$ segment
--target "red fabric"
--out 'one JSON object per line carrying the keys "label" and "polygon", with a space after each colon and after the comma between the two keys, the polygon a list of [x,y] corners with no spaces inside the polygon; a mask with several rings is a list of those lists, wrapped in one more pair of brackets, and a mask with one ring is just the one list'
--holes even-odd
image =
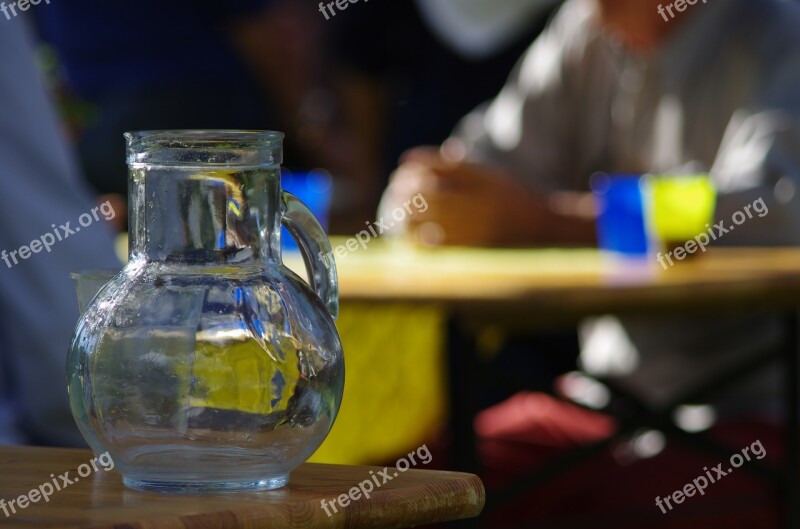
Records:
{"label": "red fabric", "polygon": [[[666,449],[651,459],[628,458],[623,465],[618,456],[622,443],[594,458],[565,472],[494,513],[487,513],[484,527],[565,527],[675,529],[715,528],[736,529],[768,529],[780,526],[776,486],[747,471],[748,462],[708,486],[702,495],[696,494],[664,513],[656,505],[655,498],[670,495],[721,462],[725,471],[731,466],[728,459],[696,452],[669,441]],[[616,425],[610,417],[537,393],[521,393],[479,414],[475,422],[484,481],[490,493],[514,478],[532,471],[547,460],[564,454],[578,446],[604,438],[615,431]],[[767,454],[759,462],[778,468],[783,461],[782,432],[777,425],[760,419],[719,424],[705,434],[730,449],[728,458],[759,440]]]}

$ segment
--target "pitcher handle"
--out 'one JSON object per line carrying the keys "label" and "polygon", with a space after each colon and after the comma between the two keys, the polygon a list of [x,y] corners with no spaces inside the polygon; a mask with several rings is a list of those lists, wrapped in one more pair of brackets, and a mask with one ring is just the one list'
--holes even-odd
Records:
{"label": "pitcher handle", "polygon": [[324,230],[307,206],[291,193],[282,190],[282,223],[297,242],[303,256],[310,285],[322,301],[333,318],[337,318],[339,310],[338,293],[338,279],[331,244]]}

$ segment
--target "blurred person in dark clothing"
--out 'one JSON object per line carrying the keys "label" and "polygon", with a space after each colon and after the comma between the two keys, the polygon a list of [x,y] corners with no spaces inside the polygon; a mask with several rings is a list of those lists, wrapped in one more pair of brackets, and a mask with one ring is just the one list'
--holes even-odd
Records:
{"label": "blurred person in dark clothing", "polygon": [[84,123],[78,141],[82,163],[88,179],[102,193],[126,193],[128,180],[124,157],[123,131],[171,128],[254,128],[268,120],[265,105],[254,79],[226,33],[236,16],[254,16],[267,2],[260,0],[227,2],[181,1],[100,2],[95,0],[74,0],[69,2],[55,2],[36,11],[43,38],[55,48],[69,89],[75,97],[90,103],[94,109],[91,121]]}
{"label": "blurred person in dark clothing", "polygon": [[82,102],[84,119],[74,127],[81,162],[89,180],[100,193],[126,194],[127,180],[122,133],[131,130],[170,129],[271,129],[286,132],[286,164],[296,169],[323,167],[333,173],[336,188],[359,188],[348,182],[364,180],[361,159],[345,131],[338,128],[334,117],[336,96],[325,81],[326,67],[323,22],[312,6],[292,0],[233,0],[224,2],[187,0],[120,2],[106,2],[99,0],[73,0],[53,3],[36,10],[41,36],[54,50],[60,65],[68,96]]}

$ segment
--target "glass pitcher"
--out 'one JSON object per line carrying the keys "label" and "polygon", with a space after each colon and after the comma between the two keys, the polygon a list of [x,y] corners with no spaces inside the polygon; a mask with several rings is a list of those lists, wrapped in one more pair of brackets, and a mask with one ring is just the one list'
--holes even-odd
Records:
{"label": "glass pitcher", "polygon": [[[281,133],[233,131],[155,131],[126,133],[130,177],[129,198],[129,263],[96,294],[78,322],[68,356],[68,388],[71,408],[81,432],[96,453],[109,452],[126,485],[134,489],[189,492],[270,490],[285,485],[290,471],[305,461],[323,441],[335,418],[341,402],[344,373],[342,347],[333,321],[339,308],[335,263],[322,257],[330,254],[331,246],[318,222],[303,204],[280,188]],[[281,263],[280,225],[285,225],[303,251],[310,287]]]}

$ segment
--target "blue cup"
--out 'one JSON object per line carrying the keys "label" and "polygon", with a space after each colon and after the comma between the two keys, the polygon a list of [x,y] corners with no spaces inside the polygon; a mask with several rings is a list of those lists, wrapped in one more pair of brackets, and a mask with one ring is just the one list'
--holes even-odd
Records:
{"label": "blue cup", "polygon": [[646,256],[648,252],[648,242],[641,186],[641,174],[614,174],[596,173],[591,180],[591,187],[596,198],[598,210],[597,226],[598,248],[629,257],[639,257]]}
{"label": "blue cup", "polygon": [[[332,195],[332,179],[330,174],[322,170],[314,170],[306,172],[292,172],[282,168],[281,179],[281,185],[282,189],[292,194],[305,203],[326,231],[328,231],[330,206]],[[283,251],[289,252],[298,250],[295,240],[291,237],[286,228],[282,228],[281,243]]]}

